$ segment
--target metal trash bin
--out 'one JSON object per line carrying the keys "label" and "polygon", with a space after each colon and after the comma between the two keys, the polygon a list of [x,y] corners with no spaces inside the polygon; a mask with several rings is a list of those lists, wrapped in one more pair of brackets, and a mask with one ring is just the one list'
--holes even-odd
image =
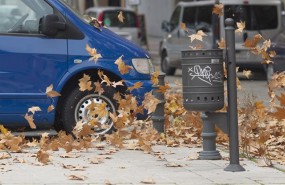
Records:
{"label": "metal trash bin", "polygon": [[223,50],[219,49],[215,49],[211,50],[187,50],[181,52],[182,56],[182,72],[183,94],[183,103],[186,110],[193,111],[214,111],[223,108],[224,104],[224,81],[223,58]]}

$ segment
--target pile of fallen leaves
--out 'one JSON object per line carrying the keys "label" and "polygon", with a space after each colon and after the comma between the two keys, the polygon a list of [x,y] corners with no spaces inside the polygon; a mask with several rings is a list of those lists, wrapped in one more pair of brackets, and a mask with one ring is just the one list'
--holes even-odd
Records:
{"label": "pile of fallen leaves", "polygon": [[[272,165],[271,161],[273,160],[279,163],[284,165],[285,163],[284,150],[285,152],[285,94],[281,93],[279,88],[283,88],[285,84],[285,76],[284,72],[274,75],[271,81],[268,86],[269,88],[268,92],[269,96],[269,105],[265,107],[264,102],[260,101],[256,101],[250,97],[246,98],[245,103],[240,107],[239,112],[240,136],[240,143],[243,153],[250,157],[260,156],[263,160],[265,166],[269,166]],[[279,94],[281,95],[276,95],[275,91]]]}

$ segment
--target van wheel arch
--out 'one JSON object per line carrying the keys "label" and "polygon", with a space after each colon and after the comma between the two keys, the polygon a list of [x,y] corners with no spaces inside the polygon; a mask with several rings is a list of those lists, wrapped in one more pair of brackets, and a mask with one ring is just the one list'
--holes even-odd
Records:
{"label": "van wheel arch", "polygon": [[[63,123],[61,119],[61,114],[64,104],[65,101],[68,96],[73,90],[77,88],[79,89],[79,84],[78,86],[79,81],[83,76],[83,74],[90,75],[92,79],[92,81],[97,82],[95,81],[101,80],[98,75],[98,73],[99,69],[92,69],[94,70],[90,70],[82,71],[72,76],[65,84],[62,89],[60,93],[61,95],[58,99],[56,108],[55,121],[54,126],[55,130],[60,131],[58,130],[63,130]],[[108,76],[111,81],[119,81],[123,79],[113,73],[112,72],[100,69],[102,71],[103,71],[106,76]],[[115,89],[123,94],[125,94],[127,91],[127,87],[125,86],[119,86]]]}

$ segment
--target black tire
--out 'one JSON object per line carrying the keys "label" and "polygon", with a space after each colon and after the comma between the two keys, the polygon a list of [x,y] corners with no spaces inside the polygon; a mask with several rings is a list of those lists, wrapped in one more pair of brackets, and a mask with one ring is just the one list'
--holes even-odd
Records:
{"label": "black tire", "polygon": [[[64,130],[68,133],[72,133],[73,129],[78,121],[88,122],[89,119],[87,106],[91,104],[91,99],[96,103],[104,102],[108,105],[106,107],[108,111],[114,114],[116,111],[118,106],[116,102],[113,97],[116,91],[113,87],[109,87],[101,85],[105,92],[100,95],[94,93],[90,91],[81,91],[77,88],[73,89],[67,96],[63,104],[61,113],[61,118]],[[99,134],[111,134],[114,129],[114,125],[111,118],[110,119],[109,115],[100,119],[101,124],[107,127],[106,129],[102,129],[98,130],[94,128],[95,131]]]}
{"label": "black tire", "polygon": [[167,63],[168,63],[167,60],[167,55],[164,51],[162,54],[161,61],[161,71],[165,73],[167,75],[172,75],[170,76],[174,75],[176,68],[172,67],[169,67]]}

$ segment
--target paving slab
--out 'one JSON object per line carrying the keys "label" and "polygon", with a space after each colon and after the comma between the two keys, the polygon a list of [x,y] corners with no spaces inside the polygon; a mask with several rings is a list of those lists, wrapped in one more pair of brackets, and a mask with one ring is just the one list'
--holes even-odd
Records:
{"label": "paving slab", "polygon": [[[160,157],[150,154],[146,154],[141,151],[125,150],[120,150],[116,153],[110,156],[111,159],[105,159],[103,163],[99,164],[91,164],[89,160],[102,153],[102,151],[95,149],[90,149],[86,151],[70,153],[78,158],[61,158],[60,156],[65,153],[64,151],[50,152],[52,158],[48,165],[42,166],[31,154],[37,153],[38,149],[29,149],[24,153],[11,153],[11,158],[0,160],[1,173],[0,178],[0,184],[6,185],[11,184],[77,184],[107,184],[107,182],[113,184],[143,184],[153,182],[156,184],[169,185],[177,184],[182,185],[201,184],[205,185],[209,184],[244,184],[248,185],[265,184],[285,184],[285,173],[274,168],[266,167],[259,167],[252,161],[245,159],[240,163],[247,170],[244,172],[227,172],[223,170],[230,162],[226,160],[200,160],[194,159],[202,148],[189,148],[183,147],[171,148],[164,146],[154,146],[153,150],[162,154]],[[62,167],[65,165],[73,165],[84,171],[73,171]],[[80,175],[86,178],[83,180],[69,180],[69,175]],[[15,163],[15,159],[24,159],[26,163]],[[221,155],[225,157],[228,156],[227,152],[221,151]],[[166,167],[170,164],[178,164],[178,167]]]}

